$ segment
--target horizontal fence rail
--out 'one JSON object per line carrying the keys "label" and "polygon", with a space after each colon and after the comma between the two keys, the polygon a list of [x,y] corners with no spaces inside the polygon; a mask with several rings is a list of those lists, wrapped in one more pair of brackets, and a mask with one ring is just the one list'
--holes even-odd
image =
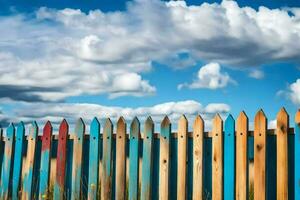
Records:
{"label": "horizontal fence rail", "polygon": [[[289,128],[289,115],[283,107],[277,114],[276,129],[268,129],[267,118],[262,110],[258,111],[254,119],[254,130],[249,132],[249,120],[245,112],[241,112],[236,120],[229,114],[224,121],[217,113],[212,120],[212,128],[211,132],[205,132],[205,123],[199,114],[192,123],[192,130],[188,131],[188,121],[184,115],[179,120],[177,133],[171,132],[171,123],[167,116],[162,120],[159,133],[154,133],[154,123],[150,116],[146,120],[141,131],[139,119],[135,117],[129,125],[129,132],[124,118],[120,117],[115,127],[109,118],[102,124],[94,117],[87,131],[84,121],[80,118],[77,122],[74,131],[70,131],[68,122],[63,119],[58,130],[58,134],[54,134],[51,122],[47,122],[41,131],[35,121],[27,131],[23,123],[21,122],[16,126],[11,123],[4,134],[0,129],[0,166],[1,170],[0,183],[0,199],[105,199],[140,199],[144,200],[157,199],[194,199],[232,200],[261,199],[300,199],[300,109],[296,114],[294,120],[295,124],[294,128]],[[100,133],[101,126],[104,132]]]}

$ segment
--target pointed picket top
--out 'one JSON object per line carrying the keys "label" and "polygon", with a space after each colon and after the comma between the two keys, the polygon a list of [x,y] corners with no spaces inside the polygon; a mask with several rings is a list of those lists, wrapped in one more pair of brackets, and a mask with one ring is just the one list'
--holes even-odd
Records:
{"label": "pointed picket top", "polygon": [[222,121],[222,119],[219,113],[216,113],[213,119],[213,121],[218,122]]}
{"label": "pointed picket top", "polygon": [[256,114],[255,116],[254,125],[254,134],[258,133],[260,137],[262,134],[266,134],[267,124],[267,119],[265,115],[265,114],[261,108]]}
{"label": "pointed picket top", "polygon": [[126,121],[122,115],[121,118],[120,116],[117,122],[117,125],[120,126],[124,126],[126,123]]}
{"label": "pointed picket top", "polygon": [[265,118],[266,118],[266,116],[263,110],[261,109],[256,113],[255,118],[256,119],[257,119],[260,118],[258,119]]}
{"label": "pointed picket top", "polygon": [[237,119],[238,123],[240,120],[244,122],[244,121],[248,121],[248,118],[245,112],[243,111],[241,112],[240,113]]}
{"label": "pointed picket top", "polygon": [[226,119],[225,122],[226,123],[230,123],[234,122],[234,119],[232,115],[230,114],[229,114]]}
{"label": "pointed picket top", "polygon": [[297,126],[300,126],[300,109],[298,109],[297,113],[296,111],[295,119],[295,123],[299,125]]}
{"label": "pointed picket top", "polygon": [[287,130],[286,130],[289,124],[289,116],[287,112],[283,106],[278,113],[277,116],[277,128],[282,130],[283,131],[289,131]]}
{"label": "pointed picket top", "polygon": [[171,124],[169,119],[167,115],[166,115],[162,121],[161,123],[161,127],[166,127],[170,125]]}
{"label": "pointed picket top", "polygon": [[137,117],[135,117],[132,122],[130,128],[130,134],[133,138],[132,139],[136,138],[134,137],[139,137],[140,125],[140,123]]}
{"label": "pointed picket top", "polygon": [[38,133],[38,126],[36,122],[37,121],[33,121],[30,126],[29,133],[29,139],[35,139],[37,137]]}
{"label": "pointed picket top", "polygon": [[109,139],[111,137],[113,130],[113,125],[110,119],[111,118],[107,118],[105,122],[103,133],[103,135],[107,138],[105,139]]}
{"label": "pointed picket top", "polygon": [[144,133],[147,138],[152,136],[154,132],[154,123],[151,117],[149,116],[145,122],[145,127],[144,125],[145,130]]}
{"label": "pointed picket top", "polygon": [[120,140],[122,137],[123,136],[127,135],[126,134],[126,122],[125,120],[122,116],[118,119],[117,124],[117,134]]}
{"label": "pointed picket top", "polygon": [[188,121],[185,115],[182,115],[179,120],[178,123],[178,127],[181,127],[187,129]]}
{"label": "pointed picket top", "polygon": [[44,133],[43,134],[47,133],[52,131],[52,125],[50,121],[47,121],[44,127],[43,131]]}
{"label": "pointed picket top", "polygon": [[203,131],[204,126],[204,122],[203,118],[199,115],[197,115],[194,121],[194,123],[193,127],[194,131],[197,129],[202,129]]}
{"label": "pointed picket top", "polygon": [[100,124],[97,118],[95,117],[94,117],[91,123],[90,128],[90,135],[94,137],[94,138],[96,137],[98,138],[100,131]]}
{"label": "pointed picket top", "polygon": [[79,140],[84,134],[85,130],[85,126],[84,122],[82,118],[79,118],[76,123],[75,130],[75,134],[78,138]]}
{"label": "pointed picket top", "polygon": [[108,127],[112,127],[112,125],[113,125],[111,120],[109,119],[111,118],[107,118],[105,122],[104,128],[105,126],[105,128]]}
{"label": "pointed picket top", "polygon": [[25,133],[25,127],[23,121],[22,121],[18,124],[17,129],[16,137],[19,141],[19,139],[23,138],[23,137]]}
{"label": "pointed picket top", "polygon": [[15,128],[15,127],[13,123],[10,123],[10,124],[7,129],[6,132],[6,136],[8,140],[11,140],[14,134]]}
{"label": "pointed picket top", "polygon": [[63,119],[61,123],[60,122],[59,131],[59,135],[60,139],[63,139],[65,135],[66,136],[68,134],[69,128],[68,121],[67,123],[66,119]]}

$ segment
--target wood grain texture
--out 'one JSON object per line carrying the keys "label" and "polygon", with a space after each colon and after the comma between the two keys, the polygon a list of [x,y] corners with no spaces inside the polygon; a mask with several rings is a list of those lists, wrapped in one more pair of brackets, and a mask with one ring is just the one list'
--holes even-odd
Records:
{"label": "wood grain texture", "polygon": [[19,197],[20,190],[21,184],[22,162],[23,164],[23,148],[24,142],[25,130],[24,123],[22,122],[20,122],[17,127],[17,129],[15,141],[14,160],[13,174],[12,183],[12,199],[18,199]]}
{"label": "wood grain texture", "polygon": [[161,124],[160,139],[160,149],[159,178],[159,199],[162,200],[168,200],[170,191],[169,188],[170,182],[169,184],[170,168],[170,149],[171,129],[171,124],[169,119],[166,115]]}
{"label": "wood grain texture", "polygon": [[124,118],[120,117],[117,123],[117,128],[116,147],[116,177],[115,186],[116,190],[115,191],[115,195],[116,199],[124,200],[125,198],[126,184],[126,123]]}
{"label": "wood grain texture", "polygon": [[284,108],[283,109],[282,107],[277,115],[277,126],[276,130],[277,144],[277,160],[276,158],[277,164],[277,200],[287,200],[288,198],[288,134],[287,130],[289,129],[289,118],[288,114]]}
{"label": "wood grain texture", "polygon": [[236,178],[236,183],[235,187],[236,191],[236,200],[244,200],[248,199],[248,150],[247,152],[248,146],[248,118],[245,112],[241,112],[237,120],[236,127]]}
{"label": "wood grain texture", "polygon": [[265,116],[264,112],[261,110],[256,114],[254,124],[254,175],[255,173],[254,180],[254,199],[265,200],[266,198],[266,137],[267,123],[267,119]]}
{"label": "wood grain texture", "polygon": [[4,154],[2,164],[1,174],[0,189],[0,199],[8,200],[9,199],[10,187],[9,187],[11,179],[10,178],[10,173],[12,169],[11,164],[13,158],[12,157],[14,140],[15,128],[13,124],[10,124],[6,131],[5,145],[4,150]]}
{"label": "wood grain texture", "polygon": [[111,120],[108,118],[106,121],[103,132],[103,146],[102,165],[102,174],[101,185],[102,183],[101,192],[101,199],[108,199],[106,200],[112,199],[112,190],[111,192],[112,186],[112,138],[113,126]]}
{"label": "wood grain texture", "polygon": [[97,198],[98,187],[99,173],[99,156],[100,136],[100,124],[96,117],[95,117],[92,122],[90,128],[90,134],[89,153],[89,163],[88,188],[88,199],[91,200],[96,200]]}
{"label": "wood grain texture", "polygon": [[193,200],[202,200],[203,190],[203,150],[204,130],[204,122],[200,115],[197,115],[194,122],[193,127],[193,197],[192,195]]}
{"label": "wood grain texture", "polygon": [[212,134],[212,187],[212,200],[221,200],[223,197],[223,122],[219,114],[218,114],[214,117],[213,121]]}
{"label": "wood grain texture", "polygon": [[36,142],[37,144],[38,128],[37,124],[34,120],[31,125],[28,137],[27,151],[26,158],[24,166],[24,179],[23,183],[21,199],[24,200],[32,200],[33,182],[34,168],[35,162]]}
{"label": "wood grain texture", "polygon": [[232,115],[228,115],[228,116],[225,121],[224,130],[224,200],[231,200],[235,199],[235,149],[236,151],[235,144],[235,121]]}
{"label": "wood grain texture", "polygon": [[150,200],[152,197],[152,182],[153,170],[152,166],[153,162],[153,140],[154,128],[154,124],[151,118],[149,116],[145,122],[144,129],[143,151],[142,163],[141,192],[141,200]]}
{"label": "wood grain texture", "polygon": [[45,199],[49,198],[49,185],[50,165],[51,154],[52,134],[52,126],[50,121],[48,121],[45,125],[43,130],[42,143],[41,161],[40,168],[39,190],[39,199]]}
{"label": "wood grain texture", "polygon": [[58,200],[62,200],[66,197],[65,192],[65,184],[66,164],[66,159],[67,145],[67,141],[69,129],[69,125],[65,119],[64,118],[60,125],[59,130],[58,142],[57,151],[56,170],[56,176],[54,186],[54,199]]}
{"label": "wood grain texture", "polygon": [[294,188],[294,199],[300,199],[300,161],[300,109],[299,109],[296,114],[295,117],[295,132],[294,145],[295,149],[294,156]]}
{"label": "wood grain texture", "polygon": [[178,147],[177,164],[177,199],[180,200],[185,200],[187,195],[186,194],[186,190],[187,180],[186,176],[187,172],[187,138],[188,126],[188,122],[185,116],[184,115],[179,119],[178,126],[178,141],[177,149]]}
{"label": "wood grain texture", "polygon": [[129,199],[132,200],[137,200],[138,198],[138,188],[139,174],[138,176],[139,168],[139,153],[140,133],[140,124],[139,120],[135,117],[131,124],[130,130],[129,159]]}
{"label": "wood grain texture", "polygon": [[73,200],[77,200],[82,198],[81,195],[81,185],[82,181],[81,177],[83,165],[82,167],[82,160],[83,146],[85,130],[85,125],[82,119],[80,118],[79,118],[76,123],[73,144],[73,152],[72,171],[72,184],[71,199]]}

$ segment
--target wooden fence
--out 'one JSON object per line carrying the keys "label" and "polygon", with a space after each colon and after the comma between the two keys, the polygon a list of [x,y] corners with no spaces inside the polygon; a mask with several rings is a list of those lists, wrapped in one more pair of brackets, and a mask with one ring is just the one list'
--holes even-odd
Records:
{"label": "wooden fence", "polygon": [[[58,135],[52,135],[52,127],[50,122],[45,123],[42,136],[38,135],[38,126],[34,121],[27,135],[23,123],[19,123],[16,128],[12,123],[7,129],[5,137],[1,133],[0,154],[1,168],[0,195],[1,199],[128,199],[212,199],[216,200],[251,199],[259,200],[268,199],[300,199],[300,111],[296,112],[295,123],[295,128],[289,128],[289,117],[284,108],[279,111],[277,118],[277,126],[276,130],[267,129],[267,120],[262,110],[258,111],[254,120],[254,131],[249,131],[248,124],[248,119],[245,113],[241,112],[236,121],[229,115],[224,122],[218,114],[214,117],[211,132],[204,132],[204,123],[200,115],[195,118],[192,132],[188,132],[188,122],[184,115],[179,120],[177,133],[171,133],[171,124],[168,117],[164,118],[161,124],[160,134],[154,133],[154,124],[150,117],[146,121],[141,134],[139,120],[135,117],[130,126],[130,134],[126,133],[126,122],[122,117],[118,120],[114,134],[113,123],[107,119],[100,135],[100,124],[96,118],[91,122],[89,134],[86,134],[85,125],[81,118],[77,121],[75,131],[70,135],[67,121],[63,120],[60,125]],[[249,163],[252,163],[254,169],[253,182],[249,181]]]}

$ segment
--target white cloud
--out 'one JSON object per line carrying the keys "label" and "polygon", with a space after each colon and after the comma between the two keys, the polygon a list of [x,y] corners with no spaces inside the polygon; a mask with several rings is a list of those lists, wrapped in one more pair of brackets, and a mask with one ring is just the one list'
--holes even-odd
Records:
{"label": "white cloud", "polygon": [[277,95],[284,95],[296,105],[300,105],[300,79],[297,79],[295,82],[289,85],[287,90],[282,90],[278,91]]}
{"label": "white cloud", "polygon": [[[92,10],[87,13],[77,10],[68,8],[60,10],[45,8],[41,8],[34,14],[18,14],[0,17],[0,27],[5,27],[0,33],[0,85],[7,90],[16,91],[23,94],[23,101],[52,101],[63,100],[69,96],[107,94],[111,97],[126,95],[140,96],[151,95],[155,92],[155,88],[150,82],[142,79],[142,74],[151,70],[151,62],[155,61],[167,64],[176,69],[194,65],[197,61],[214,62],[239,67],[255,66],[278,61],[300,61],[300,43],[296,42],[300,40],[300,13],[298,8],[272,9],[261,7],[256,10],[249,7],[241,7],[234,1],[225,1],[218,3],[187,6],[184,1],[173,1],[167,2],[156,0],[150,1],[138,0],[128,3],[127,10],[106,13],[99,10]],[[116,88],[111,84],[123,74],[135,74],[135,86]],[[0,98],[14,98],[16,92],[2,92]],[[220,87],[227,82],[221,79],[221,85],[209,81],[209,88]],[[190,55],[185,61],[177,57],[182,51]]]}
{"label": "white cloud", "polygon": [[231,79],[229,75],[226,73],[222,73],[221,70],[221,66],[217,63],[209,63],[200,68],[198,72],[197,79],[195,80],[190,84],[185,83],[183,84],[178,85],[178,89],[182,89],[183,87],[187,87],[191,89],[203,88],[214,89],[222,88],[226,87],[229,83],[236,83],[235,81]]}
{"label": "white cloud", "polygon": [[249,72],[249,77],[256,79],[263,79],[264,77],[264,72],[260,70],[254,69],[255,70],[251,70],[250,74]]}

